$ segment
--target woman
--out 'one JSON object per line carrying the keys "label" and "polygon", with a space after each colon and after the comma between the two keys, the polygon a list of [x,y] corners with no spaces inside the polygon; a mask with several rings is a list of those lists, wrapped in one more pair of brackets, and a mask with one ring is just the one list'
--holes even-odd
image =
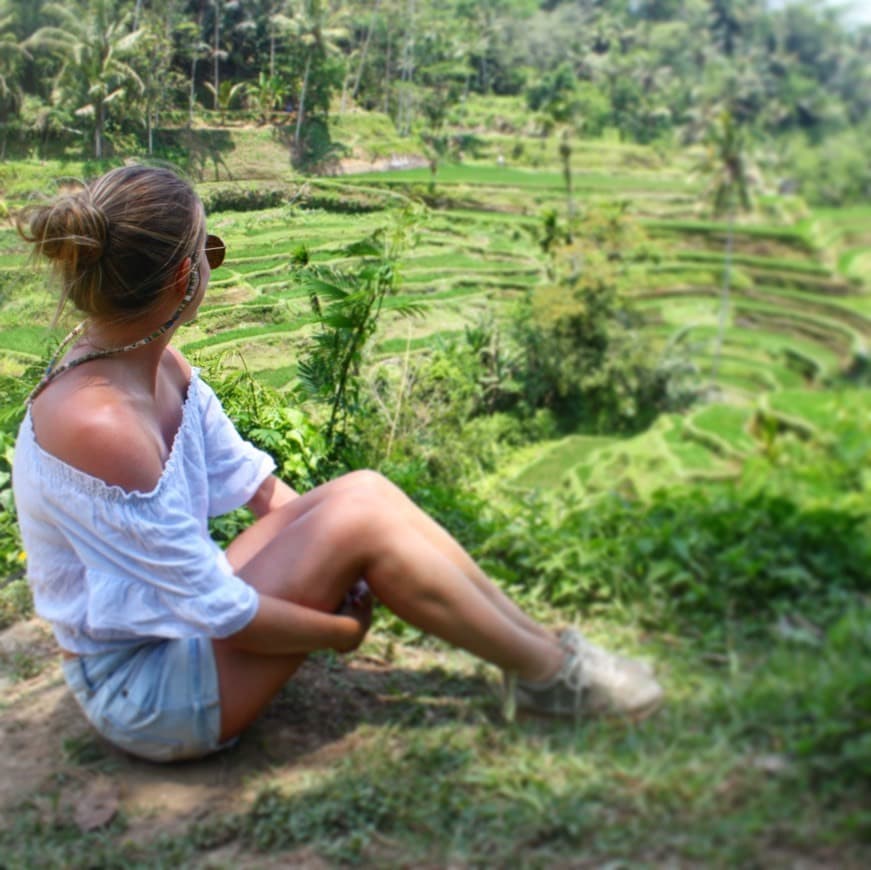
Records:
{"label": "woman", "polygon": [[[170,342],[178,327],[196,316],[213,270],[223,261],[224,243],[206,232],[204,211],[192,188],[168,170],[134,166],[114,170],[79,191],[23,213],[18,220],[20,234],[53,263],[62,285],[61,307],[70,300],[87,318],[64,342],[33,394],[17,440],[13,469],[14,489],[37,612],[50,621],[63,652],[65,677],[89,720],[109,741],[134,754],[159,761],[201,756],[230,742],[247,727],[314,649],[354,650],[371,625],[372,595],[406,621],[494,664],[516,679],[519,707],[564,716],[597,711],[643,716],[660,702],[662,691],[646,667],[595,648],[573,629],[557,637],[526,616],[490,581],[452,538],[386,479],[370,471],[353,472],[299,496],[274,475],[272,459],[239,437],[213,393]],[[208,536],[207,519],[247,503],[258,519],[223,552]]]}

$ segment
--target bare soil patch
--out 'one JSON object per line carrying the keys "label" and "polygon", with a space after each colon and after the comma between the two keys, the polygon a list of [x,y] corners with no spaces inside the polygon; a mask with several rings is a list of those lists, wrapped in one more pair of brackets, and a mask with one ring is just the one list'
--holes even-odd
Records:
{"label": "bare soil patch", "polygon": [[[361,741],[357,726],[401,720],[432,724],[466,716],[466,696],[488,691],[471,660],[461,654],[404,647],[398,649],[377,639],[368,642],[354,658],[344,659],[329,655],[312,657],[235,747],[201,760],[171,764],[157,764],[134,758],[106,743],[88,724],[63,680],[60,657],[48,626],[39,619],[16,624],[0,634],[0,686],[3,690],[0,727],[0,813],[28,799],[43,807],[48,818],[73,820],[83,801],[114,800],[128,820],[125,840],[146,843],[160,835],[181,834],[191,823],[217,814],[244,811],[265,781],[280,777],[284,782],[305,771],[329,767]],[[293,866],[322,867],[318,856],[293,854]],[[231,865],[241,866],[230,854],[226,856]]]}

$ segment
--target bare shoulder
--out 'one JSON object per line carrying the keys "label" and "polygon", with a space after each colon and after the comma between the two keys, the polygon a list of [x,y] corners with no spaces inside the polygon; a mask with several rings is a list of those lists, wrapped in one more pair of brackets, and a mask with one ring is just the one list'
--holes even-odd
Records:
{"label": "bare shoulder", "polygon": [[170,345],[165,350],[163,356],[162,363],[172,374],[177,383],[185,389],[189,383],[192,375],[192,368],[190,364],[180,351]]}
{"label": "bare shoulder", "polygon": [[155,488],[163,472],[163,458],[159,444],[142,413],[125,393],[111,384],[99,384],[77,389],[71,383],[66,389],[44,392],[34,404],[31,412],[37,440],[42,448],[64,462],[111,485],[117,485],[127,491],[149,492]]}

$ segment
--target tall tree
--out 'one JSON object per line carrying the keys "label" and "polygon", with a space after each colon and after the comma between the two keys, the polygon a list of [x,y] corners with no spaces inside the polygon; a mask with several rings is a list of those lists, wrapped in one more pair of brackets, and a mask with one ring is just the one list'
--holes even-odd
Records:
{"label": "tall tree", "polygon": [[304,68],[297,109],[297,120],[294,137],[294,148],[298,155],[300,151],[301,133],[305,118],[306,104],[313,62],[322,62],[331,54],[338,50],[338,41],[348,36],[343,20],[345,15],[341,9],[334,11],[321,0],[296,0],[293,19],[295,35],[303,50]]}
{"label": "tall tree", "polygon": [[288,0],[269,0],[268,16],[269,36],[269,80],[276,80],[276,50],[279,38],[283,35],[287,35],[293,31],[293,20],[290,13]]}
{"label": "tall tree", "polygon": [[[38,30],[45,24],[45,8],[48,4],[48,0],[4,0],[2,15],[10,17],[12,30],[22,45]],[[48,70],[40,66],[40,59],[35,56],[28,56],[23,60],[21,72],[21,88],[26,93],[47,95],[48,91],[47,86],[52,78]]]}
{"label": "tall tree", "polygon": [[726,217],[728,225],[718,321],[718,328],[712,370],[712,381],[717,378],[725,331],[730,309],[730,291],[735,219],[739,210],[745,211],[751,208],[751,188],[755,171],[751,165],[747,128],[738,123],[729,109],[722,109],[710,122],[707,130],[705,155],[699,166],[700,171],[708,178],[708,194],[712,212],[716,217]]}
{"label": "tall tree", "polygon": [[224,0],[211,0],[212,11],[212,50],[213,70],[212,91],[214,99],[214,104],[213,108],[217,110],[219,106],[220,82],[220,61],[223,54],[221,47],[221,19],[223,10]]}
{"label": "tall tree", "polygon": [[356,99],[357,94],[359,90],[361,79],[373,33],[377,19],[382,0],[375,0],[374,5],[366,30],[365,36],[359,57],[357,71],[352,85],[350,94],[352,100]]}
{"label": "tall tree", "polygon": [[413,97],[412,92],[415,63],[416,17],[416,0],[407,0],[406,30],[400,63],[400,84],[396,123],[400,135],[407,135],[411,127],[413,111]]}
{"label": "tall tree", "polygon": [[70,104],[77,116],[90,120],[93,126],[95,158],[102,159],[105,149],[105,129],[111,104],[123,101],[131,92],[142,93],[143,82],[129,60],[141,35],[141,31],[129,32],[130,14],[118,14],[111,0],[92,0],[86,15],[55,2],[44,7],[45,14],[57,20],[58,25],[42,27],[28,40],[28,45],[53,51],[64,60],[58,83],[58,94],[61,101]]}
{"label": "tall tree", "polygon": [[160,111],[169,104],[172,98],[171,66],[172,54],[172,43],[168,24],[152,13],[146,12],[140,16],[141,32],[139,41],[136,66],[141,70],[142,93],[146,130],[147,150],[149,155],[153,153],[154,143],[154,130]]}
{"label": "tall tree", "polygon": [[21,60],[29,56],[26,50],[20,43],[12,28],[12,17],[8,15],[0,18],[0,158],[4,160],[10,123],[18,113],[24,96],[20,81]]}

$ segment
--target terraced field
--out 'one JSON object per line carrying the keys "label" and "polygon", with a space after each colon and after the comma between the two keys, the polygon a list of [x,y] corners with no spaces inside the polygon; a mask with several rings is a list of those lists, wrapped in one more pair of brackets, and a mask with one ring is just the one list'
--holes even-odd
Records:
{"label": "terraced field", "polygon": [[[625,440],[573,436],[526,453],[513,468],[510,485],[518,488],[565,486],[585,495],[616,487],[629,493],[650,491],[667,474],[693,481],[735,475],[744,459],[759,448],[760,421],[773,416],[805,433],[824,425],[834,406],[825,404],[830,386],[867,373],[871,322],[871,209],[817,212],[794,225],[769,225],[750,220],[735,227],[728,308],[722,312],[723,256],[728,227],[698,217],[698,186],[677,164],[665,165],[657,154],[638,147],[620,148],[611,143],[584,143],[575,150],[574,194],[579,205],[613,199],[625,200],[651,239],[658,256],[638,268],[629,294],[661,349],[680,347],[694,363],[711,401],[686,417],[664,416],[646,434]],[[566,204],[555,144],[529,140],[524,146],[540,165],[499,165],[517,139],[482,133],[475,156],[462,165],[442,165],[436,174],[417,169],[317,179],[238,177],[234,181],[202,184],[205,199],[222,190],[266,186],[283,191],[284,205],[255,211],[212,213],[208,224],[228,242],[227,266],[213,276],[210,295],[198,319],[179,336],[183,349],[196,356],[223,354],[230,365],[243,363],[260,379],[280,388],[293,383],[298,349],[315,319],[297,276],[303,260],[353,267],[342,248],[389,222],[394,208],[423,200],[427,204],[401,263],[401,294],[391,299],[373,353],[378,357],[426,351],[436,337],[457,333],[484,313],[496,312],[546,277],[547,261],[537,241],[544,209],[565,213]],[[49,321],[53,304],[26,262],[24,249],[11,227],[0,228],[0,371],[14,374],[44,355],[52,336],[40,325]],[[400,321],[388,309],[409,301],[426,303],[424,316]],[[23,195],[14,173],[6,173],[3,193],[12,205]],[[855,388],[855,400],[870,406],[867,389]],[[721,349],[717,351],[720,318],[726,314]]]}

